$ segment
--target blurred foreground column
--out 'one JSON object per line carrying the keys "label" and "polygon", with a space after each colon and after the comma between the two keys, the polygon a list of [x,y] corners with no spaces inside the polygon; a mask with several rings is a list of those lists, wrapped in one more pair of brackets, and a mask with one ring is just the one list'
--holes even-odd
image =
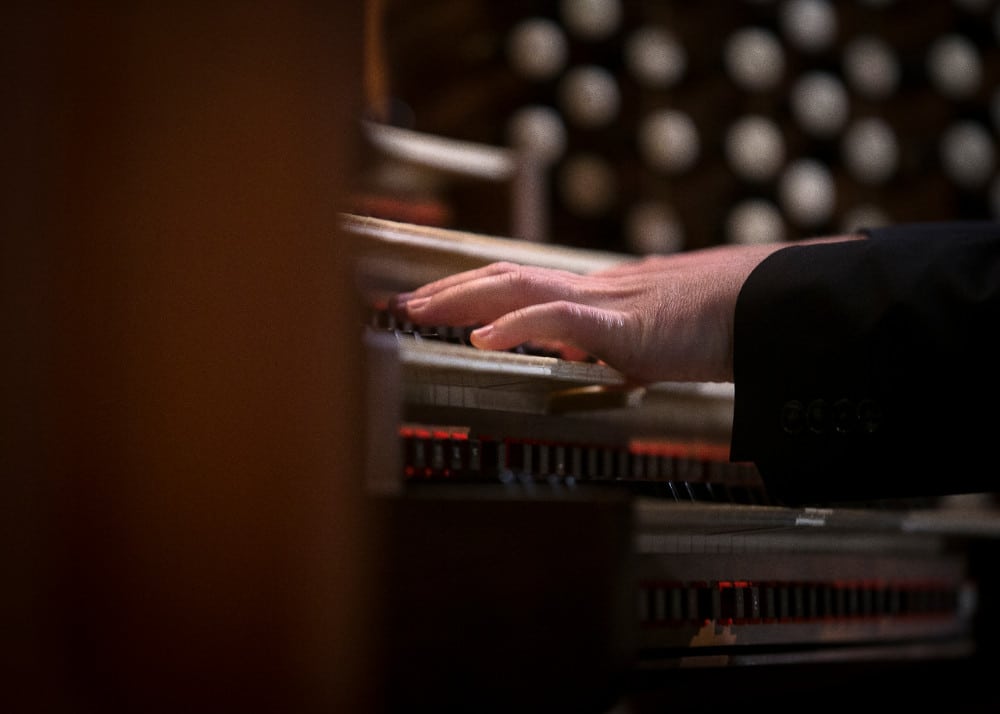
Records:
{"label": "blurred foreground column", "polygon": [[362,18],[361,3],[277,2],[125,3],[101,12],[73,3],[23,3],[6,13],[1,36],[6,88],[2,282],[3,374],[2,612],[4,693],[17,701],[4,711],[364,711],[372,704],[368,557],[373,541],[362,501],[361,366],[348,258],[336,236],[340,195],[355,160],[354,131],[360,93]]}

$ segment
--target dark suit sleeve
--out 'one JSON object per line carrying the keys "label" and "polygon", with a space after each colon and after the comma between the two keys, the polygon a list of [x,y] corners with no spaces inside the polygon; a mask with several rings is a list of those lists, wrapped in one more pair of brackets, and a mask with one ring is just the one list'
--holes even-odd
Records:
{"label": "dark suit sleeve", "polygon": [[902,225],[868,231],[868,239],[835,244],[793,245],[773,253],[754,270],[742,288],[735,311],[734,344],[735,401],[731,458],[756,463],[772,496],[785,503],[834,502],[861,499],[898,498],[1000,490],[1000,464],[994,447],[1000,444],[1000,350],[996,334],[1000,325],[1000,224],[973,222]]}

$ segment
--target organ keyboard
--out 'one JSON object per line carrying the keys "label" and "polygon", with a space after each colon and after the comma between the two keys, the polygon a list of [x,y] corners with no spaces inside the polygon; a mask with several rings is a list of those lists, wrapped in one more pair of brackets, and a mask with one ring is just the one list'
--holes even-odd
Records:
{"label": "organ keyboard", "polygon": [[[360,291],[366,298],[364,336],[369,362],[369,488],[387,503],[397,525],[389,628],[399,655],[395,676],[403,692],[445,684],[436,665],[419,666],[414,653],[432,651],[478,690],[494,686],[495,669],[526,661],[516,680],[526,687],[559,690],[559,672],[540,665],[558,656],[574,664],[573,688],[654,673],[812,663],[962,661],[976,654],[981,585],[971,573],[965,543],[1000,535],[994,510],[963,500],[788,507],[771,499],[753,465],[728,461],[732,385],[666,383],[630,389],[616,370],[598,362],[573,362],[526,347],[516,352],[488,353],[469,347],[462,329],[399,324],[383,310],[386,295],[461,270],[504,259],[585,272],[616,264],[623,256],[346,215],[345,232],[358,244]],[[540,605],[553,595],[590,610],[562,620]],[[510,609],[524,617],[495,631],[485,622]],[[431,642],[460,643],[465,655],[446,654]],[[569,575],[561,571],[564,559],[583,562]],[[481,600],[482,609],[455,602],[468,596]],[[536,628],[554,627],[552,636],[540,638]],[[535,573],[537,585],[514,583]]]}

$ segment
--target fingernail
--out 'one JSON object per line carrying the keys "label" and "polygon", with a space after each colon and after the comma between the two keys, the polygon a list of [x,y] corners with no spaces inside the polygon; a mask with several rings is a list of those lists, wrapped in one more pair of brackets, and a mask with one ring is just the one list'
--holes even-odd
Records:
{"label": "fingernail", "polygon": [[476,341],[489,338],[492,333],[494,328],[492,324],[490,324],[473,330],[470,334],[470,338]]}
{"label": "fingernail", "polygon": [[418,298],[412,299],[404,303],[406,309],[409,311],[421,309],[431,299],[428,297],[422,297]]}

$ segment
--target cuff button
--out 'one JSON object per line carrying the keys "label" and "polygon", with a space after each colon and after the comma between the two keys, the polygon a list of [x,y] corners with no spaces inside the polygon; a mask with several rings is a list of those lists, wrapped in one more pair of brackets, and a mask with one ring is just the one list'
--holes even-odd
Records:
{"label": "cuff button", "polygon": [[857,412],[854,404],[851,400],[844,398],[836,401],[832,408],[832,417],[833,427],[836,432],[842,434],[847,434],[853,432],[857,427]]}
{"label": "cuff button", "polygon": [[810,431],[817,434],[822,434],[827,432],[830,427],[830,413],[827,402],[823,399],[815,399],[809,403],[807,413],[807,421]]}
{"label": "cuff button", "polygon": [[872,434],[879,430],[883,421],[883,413],[879,404],[875,401],[871,399],[865,399],[858,403],[858,410],[857,408],[859,426],[864,433]]}
{"label": "cuff button", "polygon": [[799,434],[804,430],[806,422],[806,414],[804,406],[799,400],[790,400],[782,406],[780,417],[781,427],[785,433],[793,435]]}

